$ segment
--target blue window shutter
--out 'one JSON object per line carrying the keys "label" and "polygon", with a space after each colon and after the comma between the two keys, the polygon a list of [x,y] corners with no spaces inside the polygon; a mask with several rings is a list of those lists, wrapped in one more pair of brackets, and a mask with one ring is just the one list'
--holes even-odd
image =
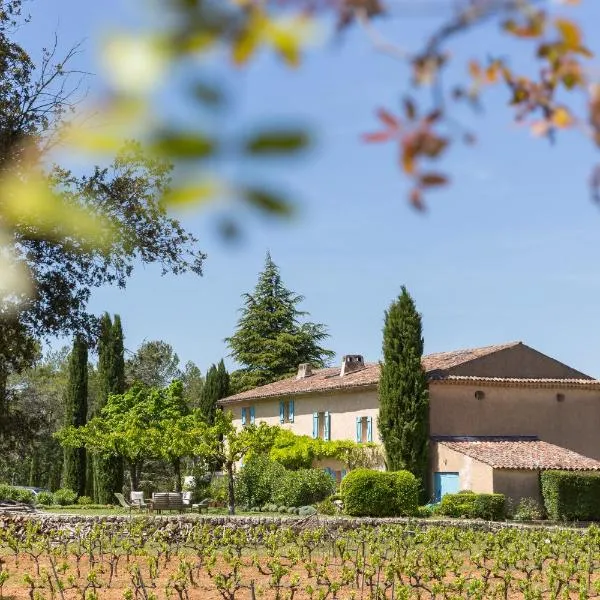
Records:
{"label": "blue window shutter", "polygon": [[242,425],[246,425],[246,409],[244,406],[241,410],[241,419]]}
{"label": "blue window shutter", "polygon": [[342,469],[341,472],[341,478],[343,479],[346,475],[347,474],[347,470],[346,469]]}
{"label": "blue window shutter", "polygon": [[372,417],[368,417],[367,420],[367,441],[369,442],[373,442],[373,432],[372,421]]}
{"label": "blue window shutter", "polygon": [[294,400],[292,399],[290,400],[289,401],[288,407],[289,417],[289,422],[292,423],[294,422]]}
{"label": "blue window shutter", "polygon": [[361,442],[362,440],[362,418],[360,417],[356,417],[356,442]]}
{"label": "blue window shutter", "polygon": [[285,415],[284,411],[285,407],[284,405],[284,401],[280,401],[279,404],[279,418],[280,424],[283,424],[285,419]]}
{"label": "blue window shutter", "polygon": [[319,425],[318,421],[319,421],[317,412],[313,412],[313,438],[316,439],[318,438],[318,431]]}
{"label": "blue window shutter", "polygon": [[250,423],[253,424],[254,424],[255,420],[255,406],[251,406],[250,409]]}
{"label": "blue window shutter", "polygon": [[324,438],[326,441],[330,440],[331,432],[331,421],[330,414],[329,412],[325,412],[325,421],[324,434]]}

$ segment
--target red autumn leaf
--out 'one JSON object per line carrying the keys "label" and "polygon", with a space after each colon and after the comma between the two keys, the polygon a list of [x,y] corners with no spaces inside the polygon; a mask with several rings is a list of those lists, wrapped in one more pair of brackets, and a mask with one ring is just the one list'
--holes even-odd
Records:
{"label": "red autumn leaf", "polygon": [[382,108],[377,110],[377,115],[380,120],[391,129],[398,130],[400,129],[400,122],[390,113],[386,110]]}
{"label": "red autumn leaf", "polygon": [[362,137],[363,141],[369,143],[373,143],[386,142],[391,140],[394,136],[394,132],[389,131],[385,131],[363,134]]}
{"label": "red autumn leaf", "polygon": [[424,210],[423,198],[422,191],[417,188],[413,188],[410,193],[409,198],[410,202],[415,209],[420,211]]}
{"label": "red autumn leaf", "polygon": [[424,173],[419,177],[420,184],[424,187],[429,187],[440,186],[444,185],[448,183],[448,178],[444,175],[439,173],[432,172],[428,173]]}

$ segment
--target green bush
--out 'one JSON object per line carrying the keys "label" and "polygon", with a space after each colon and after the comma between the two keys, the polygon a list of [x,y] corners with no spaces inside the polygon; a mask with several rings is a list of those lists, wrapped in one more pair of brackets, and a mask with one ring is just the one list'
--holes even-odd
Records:
{"label": "green bush", "polygon": [[62,506],[70,505],[74,505],[77,499],[77,494],[73,491],[67,488],[63,488],[56,491],[53,495],[54,504]]}
{"label": "green bush", "polygon": [[518,521],[530,521],[545,519],[545,514],[543,506],[534,498],[522,498],[518,504],[514,512],[513,518]]}
{"label": "green bush", "polygon": [[505,518],[506,512],[506,497],[502,494],[479,494],[469,491],[464,491],[454,494],[445,494],[436,508],[434,513],[455,518],[479,518],[489,520],[501,520]]}
{"label": "green bush", "polygon": [[279,479],[276,483],[273,496],[273,500],[280,505],[293,506],[300,506],[313,504],[323,500],[335,492],[335,481],[328,473],[320,469],[301,469],[297,471],[286,471]]}
{"label": "green bush", "polygon": [[298,512],[299,516],[304,517],[311,516],[317,514],[317,510],[315,507],[308,505],[310,506],[303,506],[298,509]]}
{"label": "green bush", "polygon": [[375,517],[398,516],[410,516],[416,514],[418,505],[419,483],[415,476],[406,471],[386,472],[364,469],[358,469],[350,472],[343,480],[341,486],[341,494],[345,512],[353,516],[371,516]]}
{"label": "green bush", "polygon": [[417,510],[416,516],[420,518],[427,518],[431,517],[434,513],[434,507],[429,505],[425,505],[423,506],[419,506]]}
{"label": "green bush", "polygon": [[93,500],[91,497],[87,496],[80,496],[77,500],[77,504],[84,506],[92,505],[93,504]]}
{"label": "green bush", "polygon": [[327,498],[316,505],[318,513],[331,516],[335,515],[339,512],[338,508],[333,501],[333,497],[329,496],[331,497]]}
{"label": "green bush", "polygon": [[556,520],[576,520],[591,521],[600,520],[600,473],[588,473],[565,471],[544,471],[541,475],[541,488],[545,509],[549,519]]}
{"label": "green bush", "polygon": [[285,475],[285,468],[280,464],[262,455],[256,455],[248,459],[240,470],[236,478],[236,500],[241,504],[250,505],[262,505],[271,501],[276,482]]}
{"label": "green bush", "polygon": [[54,498],[52,493],[43,491],[38,493],[35,499],[36,504],[44,506],[51,506],[54,502]]}
{"label": "green bush", "polygon": [[222,504],[226,504],[228,500],[228,477],[224,476],[222,477],[214,477],[208,487],[208,496],[214,501]]}
{"label": "green bush", "polygon": [[30,490],[14,487],[7,484],[0,484],[0,501],[11,501],[32,504],[34,501],[34,494]]}

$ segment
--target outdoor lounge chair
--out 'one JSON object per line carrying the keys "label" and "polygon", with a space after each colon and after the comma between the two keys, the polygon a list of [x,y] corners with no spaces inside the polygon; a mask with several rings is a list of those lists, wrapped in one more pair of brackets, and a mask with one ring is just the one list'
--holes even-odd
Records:
{"label": "outdoor lounge chair", "polygon": [[120,505],[131,513],[132,507],[125,499],[122,493],[114,493],[115,496],[119,502]]}
{"label": "outdoor lounge chair", "polygon": [[131,507],[136,508],[141,510],[143,508],[147,508],[148,506],[144,499],[144,491],[131,491],[130,496]]}

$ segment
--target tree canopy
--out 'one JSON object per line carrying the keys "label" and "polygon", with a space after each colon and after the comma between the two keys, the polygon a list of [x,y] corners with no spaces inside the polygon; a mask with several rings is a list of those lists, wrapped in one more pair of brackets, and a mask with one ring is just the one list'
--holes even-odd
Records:
{"label": "tree canopy", "polygon": [[300,320],[308,314],[297,308],[304,298],[286,288],[283,283],[278,268],[267,252],[264,270],[260,273],[254,292],[243,294],[244,303],[235,333],[226,340],[231,350],[231,356],[243,367],[235,373],[235,391],[248,389],[284,378],[296,372],[298,365],[302,363],[309,363],[314,367],[324,367],[335,353],[319,345],[329,336],[324,325]]}
{"label": "tree canopy", "polygon": [[144,341],[132,358],[127,361],[126,366],[127,381],[131,384],[138,382],[150,387],[166,387],[173,381],[182,377],[179,368],[179,358],[169,343],[158,340],[156,341]]}

